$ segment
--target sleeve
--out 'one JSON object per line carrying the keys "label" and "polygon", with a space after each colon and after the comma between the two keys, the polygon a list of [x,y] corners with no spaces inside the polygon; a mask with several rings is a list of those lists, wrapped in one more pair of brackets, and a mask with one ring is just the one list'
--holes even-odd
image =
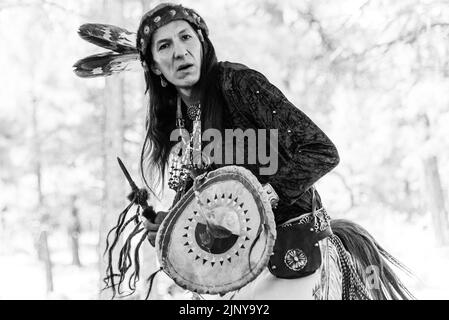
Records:
{"label": "sleeve", "polygon": [[310,118],[288,101],[279,89],[273,85],[260,73],[254,70],[247,69],[236,71],[232,77],[232,102],[235,108],[252,120],[257,129],[278,129],[278,167],[275,173],[260,180],[271,184],[280,197],[280,204],[290,205],[299,199],[304,192],[323,176],[339,164],[339,157],[336,147],[326,135]]}

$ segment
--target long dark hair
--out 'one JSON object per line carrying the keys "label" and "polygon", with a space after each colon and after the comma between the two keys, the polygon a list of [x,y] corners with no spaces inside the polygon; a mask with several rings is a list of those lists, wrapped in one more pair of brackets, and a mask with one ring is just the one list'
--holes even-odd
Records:
{"label": "long dark hair", "polygon": [[[160,77],[155,74],[148,68],[145,72],[146,90],[149,94],[149,100],[145,126],[146,130],[146,136],[141,150],[140,167],[142,177],[146,186],[155,194],[155,189],[164,182],[164,174],[170,151],[173,145],[177,143],[169,140],[171,132],[175,129],[177,91],[175,87],[169,82],[165,88],[161,84]],[[204,41],[202,41],[203,55],[200,77],[199,81],[195,86],[201,94],[200,96],[202,119],[202,129],[213,128],[222,130],[222,123],[224,102],[219,83],[219,67],[214,47],[207,35],[203,34]],[[143,58],[148,66],[152,66],[153,60],[151,49],[147,49],[147,51]],[[151,176],[151,182],[147,177]]]}

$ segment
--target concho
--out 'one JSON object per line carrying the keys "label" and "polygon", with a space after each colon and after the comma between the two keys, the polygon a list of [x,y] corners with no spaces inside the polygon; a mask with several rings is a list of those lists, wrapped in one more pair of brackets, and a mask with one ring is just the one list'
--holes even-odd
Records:
{"label": "concho", "polygon": [[209,294],[224,293],[239,289],[256,278],[267,265],[275,243],[276,231],[271,204],[278,197],[270,186],[262,186],[255,176],[246,168],[235,166],[228,166],[210,172],[203,177],[199,177],[195,188],[191,188],[169,213],[162,223],[157,234],[156,245],[159,261],[164,271],[180,286],[193,292]]}

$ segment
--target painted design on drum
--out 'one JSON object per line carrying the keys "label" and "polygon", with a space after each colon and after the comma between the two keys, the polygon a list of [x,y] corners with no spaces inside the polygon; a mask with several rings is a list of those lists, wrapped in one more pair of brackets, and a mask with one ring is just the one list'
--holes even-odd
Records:
{"label": "painted design on drum", "polygon": [[[226,262],[230,263],[241,256],[240,249],[246,249],[245,243],[252,239],[249,233],[252,229],[248,225],[251,219],[247,217],[248,211],[245,207],[245,204],[238,201],[238,197],[233,198],[233,194],[227,194],[223,193],[218,195],[215,193],[212,199],[206,198],[205,205],[205,210],[215,210],[218,208],[223,208],[238,216],[240,227],[240,235],[231,234],[230,236],[223,238],[213,238],[206,230],[206,224],[200,222],[203,220],[199,212],[195,210],[192,213],[185,221],[184,229],[186,230],[182,237],[183,244],[186,248],[186,252],[191,255],[194,262],[203,264],[210,263],[210,267],[221,266]],[[213,241],[209,248],[207,245],[209,241]]]}
{"label": "painted design on drum", "polygon": [[291,249],[286,252],[286,253],[284,257],[284,262],[288,268],[294,271],[299,271],[304,268],[307,263],[307,257],[303,251],[299,249]]}

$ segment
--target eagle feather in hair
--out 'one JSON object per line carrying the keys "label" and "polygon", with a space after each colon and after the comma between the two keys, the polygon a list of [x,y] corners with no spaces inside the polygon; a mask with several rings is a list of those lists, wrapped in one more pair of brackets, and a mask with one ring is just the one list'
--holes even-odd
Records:
{"label": "eagle feather in hair", "polygon": [[132,70],[140,66],[139,61],[139,55],[136,53],[127,53],[127,54],[111,52],[106,52],[102,53],[89,56],[80,60],[73,65],[75,74],[80,77],[86,78],[103,77],[124,71]]}
{"label": "eagle feather in hair", "polygon": [[120,53],[137,53],[136,44],[136,33],[131,32],[123,28],[106,24],[88,23],[80,26],[78,32],[81,38],[91,43],[101,47],[107,49]]}

